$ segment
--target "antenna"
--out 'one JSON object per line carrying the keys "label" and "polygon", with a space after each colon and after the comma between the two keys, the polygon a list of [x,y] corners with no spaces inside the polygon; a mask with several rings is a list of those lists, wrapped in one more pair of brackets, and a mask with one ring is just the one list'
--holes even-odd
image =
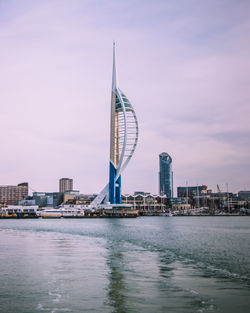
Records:
{"label": "antenna", "polygon": [[115,90],[117,86],[117,81],[116,66],[116,62],[115,47],[115,41],[113,41],[113,67],[112,82],[112,91],[116,91]]}

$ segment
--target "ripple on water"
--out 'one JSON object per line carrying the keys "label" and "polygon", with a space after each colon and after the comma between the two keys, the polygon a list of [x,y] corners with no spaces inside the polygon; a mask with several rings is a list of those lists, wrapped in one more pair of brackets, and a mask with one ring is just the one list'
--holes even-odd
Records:
{"label": "ripple on water", "polygon": [[125,313],[130,312],[160,312],[182,313],[197,312],[244,313],[250,310],[249,278],[246,274],[250,272],[250,250],[249,242],[245,240],[250,228],[249,220],[237,219],[238,226],[232,225],[234,219],[214,218],[212,224],[209,218],[153,218],[105,220],[66,220],[0,221],[1,236],[0,247],[0,264],[8,264],[0,274],[1,283],[0,290],[1,299],[0,308],[8,306],[8,312],[30,313],[35,311],[60,312],[66,311],[77,312],[105,312]]}

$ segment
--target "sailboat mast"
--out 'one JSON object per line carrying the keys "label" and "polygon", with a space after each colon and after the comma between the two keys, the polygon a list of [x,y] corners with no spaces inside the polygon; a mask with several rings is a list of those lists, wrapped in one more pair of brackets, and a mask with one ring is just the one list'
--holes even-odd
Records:
{"label": "sailboat mast", "polygon": [[197,207],[198,209],[200,205],[199,202],[199,194],[198,183],[197,186]]}

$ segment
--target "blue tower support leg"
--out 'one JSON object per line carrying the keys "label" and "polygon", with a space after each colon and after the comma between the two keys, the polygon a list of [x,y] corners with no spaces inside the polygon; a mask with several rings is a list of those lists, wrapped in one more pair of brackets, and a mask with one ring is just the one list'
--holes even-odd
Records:
{"label": "blue tower support leg", "polygon": [[120,204],[122,203],[121,194],[121,175],[120,175],[116,182],[116,186],[115,190],[116,196],[115,194],[116,200],[116,204]]}
{"label": "blue tower support leg", "polygon": [[116,192],[115,180],[116,176],[116,169],[113,164],[114,163],[110,162],[109,177],[109,202],[112,204],[117,203],[115,202],[116,198],[115,196]]}

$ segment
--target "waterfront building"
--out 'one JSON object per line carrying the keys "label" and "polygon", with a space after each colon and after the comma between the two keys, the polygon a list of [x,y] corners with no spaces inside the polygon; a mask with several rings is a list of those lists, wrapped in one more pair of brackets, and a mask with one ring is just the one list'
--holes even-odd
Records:
{"label": "waterfront building", "polygon": [[250,201],[250,191],[239,191],[238,194],[239,199],[243,201]]}
{"label": "waterfront building", "polygon": [[79,191],[75,190],[68,190],[70,191],[65,191],[64,194],[64,198],[63,202],[66,203],[69,201],[74,200],[75,196],[78,195],[79,195]]}
{"label": "waterfront building", "polygon": [[121,204],[121,175],[128,164],[135,150],[138,139],[138,124],[135,112],[130,101],[128,99],[118,86],[116,70],[115,49],[115,44],[113,44],[113,68],[112,81],[111,104],[110,134],[110,151],[109,174],[109,182],[91,204],[93,206],[97,206],[103,203],[111,202],[111,204]]}
{"label": "waterfront building", "polygon": [[177,197],[180,198],[193,198],[195,196],[200,195],[206,193],[207,193],[207,186],[205,185],[202,185],[198,186],[187,186],[183,187],[181,186],[177,187]]}
{"label": "waterfront building", "polygon": [[149,213],[147,214],[161,213],[165,211],[167,209],[169,209],[169,200],[166,195],[154,195],[147,192],[142,192],[140,193],[136,192],[133,194],[128,194],[122,195],[122,202],[125,204],[131,204],[133,208],[137,210],[141,213]]}
{"label": "waterfront building", "polygon": [[159,194],[162,195],[166,195],[170,198],[173,197],[173,179],[172,164],[172,160],[171,156],[168,153],[164,152],[159,155]]}
{"label": "waterfront building", "polygon": [[136,191],[135,190],[134,195],[145,195],[143,196],[147,195],[150,195],[150,192],[138,191]]}
{"label": "waterfront building", "polygon": [[64,205],[88,205],[95,199],[97,195],[95,194],[75,194],[74,196],[71,194],[72,197],[64,198]]}
{"label": "waterfront building", "polygon": [[175,215],[189,215],[191,208],[192,210],[191,204],[185,203],[173,203],[171,207],[172,212],[175,212]]}
{"label": "waterfront building", "polygon": [[26,196],[28,195],[28,184],[26,181],[25,183],[21,183],[16,186],[7,185],[5,186],[0,186],[0,204],[7,205],[12,205],[16,204],[20,201]]}
{"label": "waterfront building", "polygon": [[59,181],[59,192],[65,193],[63,192],[67,191],[73,190],[73,179],[67,178],[61,178]]}
{"label": "waterfront building", "polygon": [[37,205],[40,207],[55,207],[59,205],[63,202],[63,198],[64,194],[61,192],[34,192],[33,194],[33,198],[35,201],[36,205]]}
{"label": "waterfront building", "polygon": [[18,205],[23,206],[32,206],[36,205],[36,203],[34,199],[32,198],[34,197],[29,196],[25,196],[24,199],[18,202]]}

